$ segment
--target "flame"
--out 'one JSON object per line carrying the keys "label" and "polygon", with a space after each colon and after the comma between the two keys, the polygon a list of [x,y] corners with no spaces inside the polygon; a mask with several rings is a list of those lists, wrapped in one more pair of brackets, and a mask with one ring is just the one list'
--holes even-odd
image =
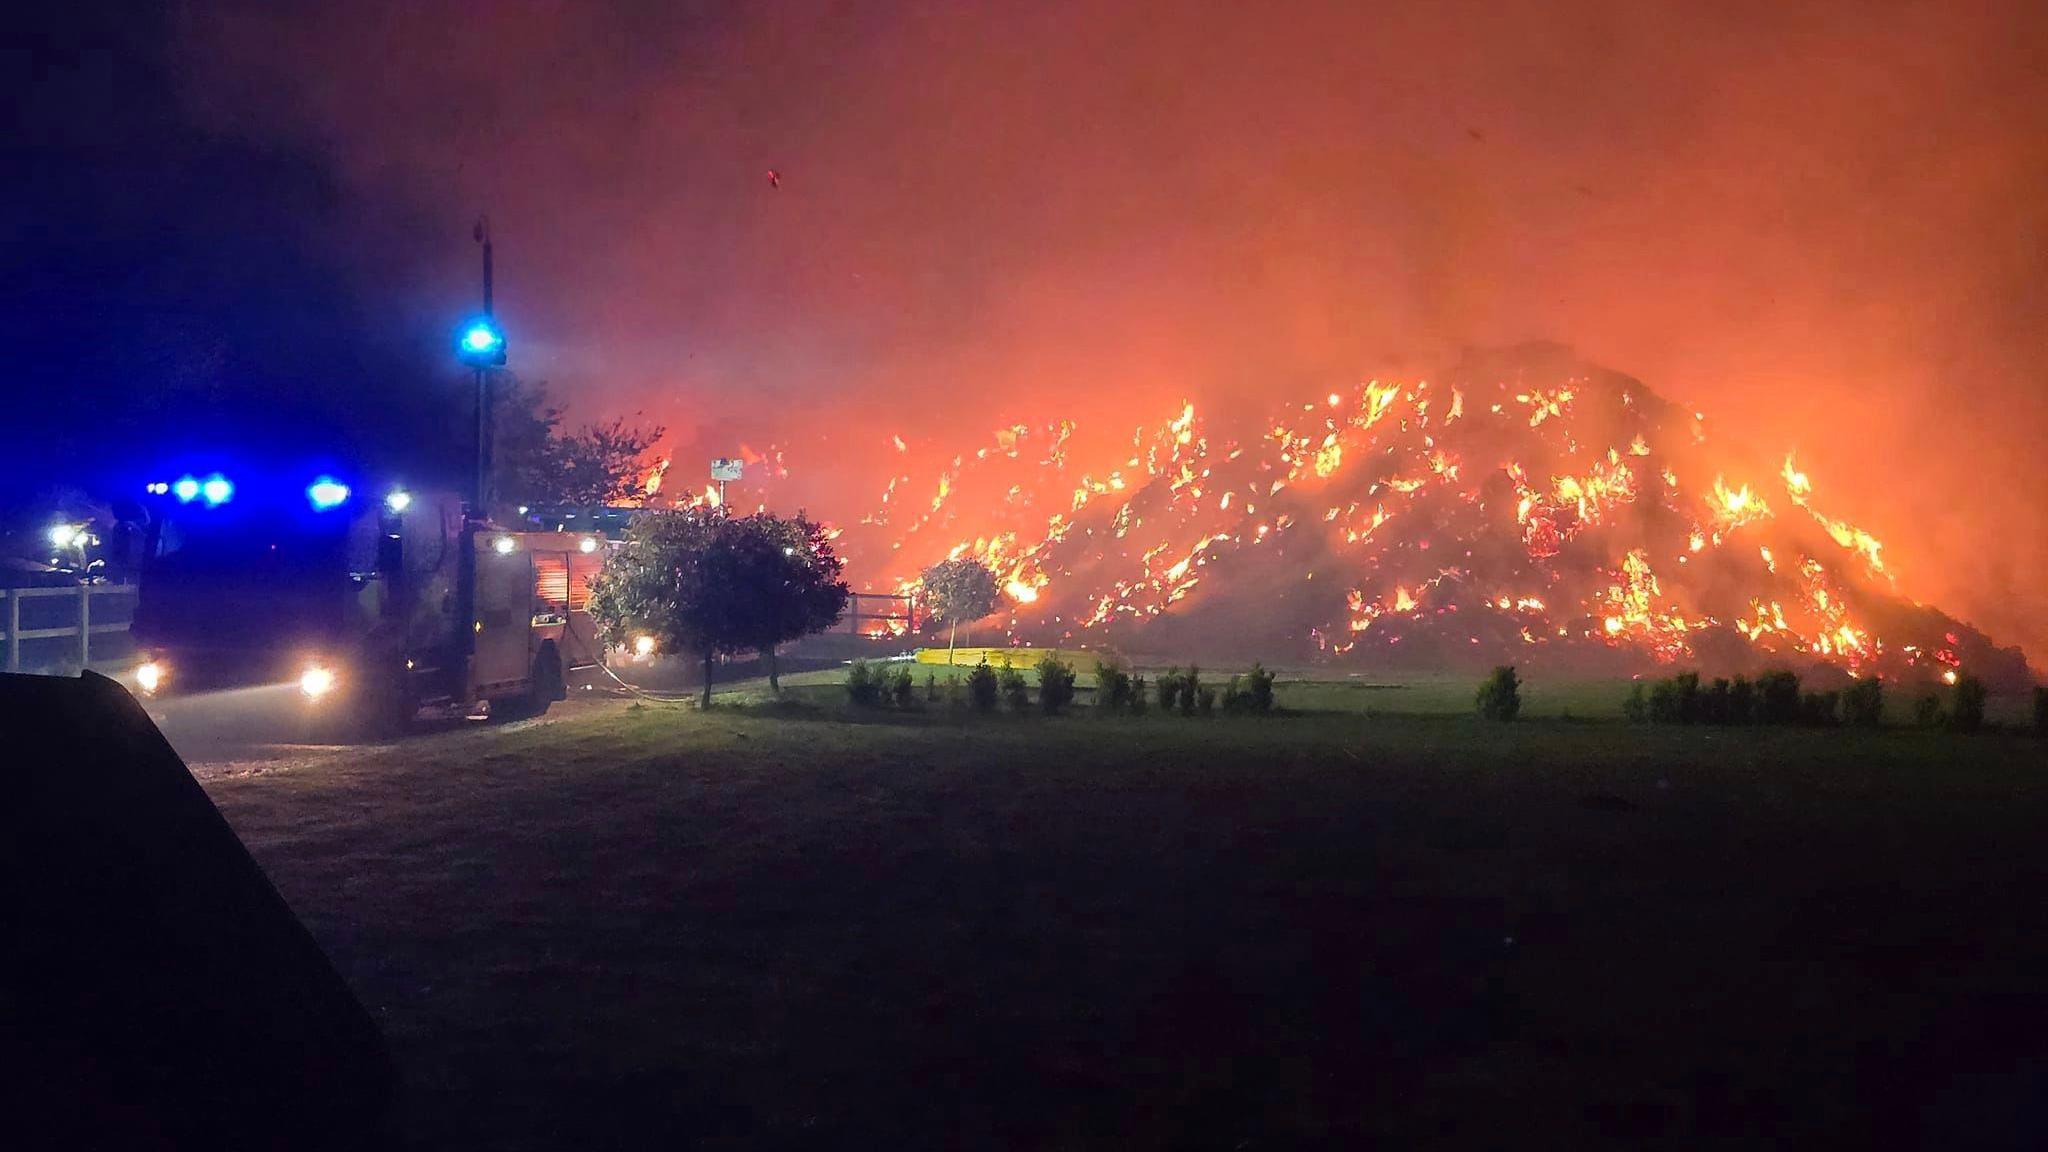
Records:
{"label": "flame", "polygon": [[[1826,534],[1793,532],[1807,517],[1777,517],[1752,484],[1731,485],[1698,457],[1703,422],[1688,412],[1659,424],[1657,402],[1621,392],[1626,418],[1611,446],[1583,438],[1603,417],[1577,414],[1616,397],[1578,382],[1548,388],[1501,384],[1467,410],[1466,387],[1373,380],[1278,406],[1241,438],[1225,437],[1187,400],[1128,432],[1119,451],[1080,437],[1072,420],[997,428],[988,441],[926,463],[902,436],[891,437],[899,460],[876,509],[858,522],[874,553],[893,558],[898,581],[939,555],[970,556],[989,564],[1007,594],[1007,631],[1064,639],[1150,620],[1212,590],[1211,569],[1260,550],[1308,559],[1293,571],[1312,593],[1342,599],[1308,635],[1327,654],[1348,652],[1366,636],[1383,645],[1457,622],[1456,643],[1597,643],[1671,661],[1691,655],[1698,631],[1724,627],[1764,652],[1816,654],[1861,672],[1894,651],[1863,616],[1858,573],[1883,573],[1876,539],[1814,509],[1814,483],[1788,456],[1779,472],[1790,504],[1807,512]],[[1508,558],[1486,551],[1467,516],[1503,527],[1510,507],[1520,547]],[[1690,581],[1744,528],[1763,565],[1715,565],[1713,580]],[[1681,426],[1689,432],[1670,459],[1647,460]],[[1682,487],[1677,469],[1715,477],[1707,492]],[[1475,613],[1499,617],[1495,631],[1463,624]],[[1684,567],[1655,572],[1652,557]],[[907,493],[935,493],[922,505]]]}

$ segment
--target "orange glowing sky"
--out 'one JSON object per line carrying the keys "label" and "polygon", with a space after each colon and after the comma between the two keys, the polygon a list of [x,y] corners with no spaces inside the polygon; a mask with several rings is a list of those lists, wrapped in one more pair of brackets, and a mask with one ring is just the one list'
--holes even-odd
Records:
{"label": "orange glowing sky", "polygon": [[1378,372],[1424,373],[1466,346],[1555,338],[1695,409],[1768,455],[1793,449],[1835,509],[1881,536],[1902,587],[2037,653],[2048,650],[2048,473],[2037,460],[2048,413],[2048,19],[2040,5],[1643,3],[826,5],[374,3],[307,12],[251,3],[187,15],[177,47],[188,101],[218,131],[321,147],[349,181],[361,227],[348,241],[426,314],[448,313],[472,292],[468,219],[487,208],[500,240],[500,302],[519,365],[589,415],[640,409],[669,423],[686,458],[748,438],[831,435],[831,458],[792,460],[819,505],[858,486],[859,500],[812,511],[856,516],[872,501],[892,434],[964,446],[1003,422],[1071,416],[1120,436],[1185,394],[1211,406],[1273,393],[1312,395]]}

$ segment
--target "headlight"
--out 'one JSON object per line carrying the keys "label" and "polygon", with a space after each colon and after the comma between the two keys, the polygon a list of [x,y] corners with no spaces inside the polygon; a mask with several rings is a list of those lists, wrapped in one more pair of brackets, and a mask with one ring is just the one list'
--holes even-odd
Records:
{"label": "headlight", "polygon": [[335,687],[336,679],[333,670],[317,665],[306,667],[299,680],[299,687],[304,695],[312,699],[317,699],[327,694]]}
{"label": "headlight", "polygon": [[137,685],[146,694],[152,695],[157,692],[165,676],[165,669],[158,661],[147,661],[136,668],[134,674]]}
{"label": "headlight", "polygon": [[643,634],[635,638],[633,644],[634,652],[638,655],[643,657],[651,655],[656,647],[656,642],[653,636]]}

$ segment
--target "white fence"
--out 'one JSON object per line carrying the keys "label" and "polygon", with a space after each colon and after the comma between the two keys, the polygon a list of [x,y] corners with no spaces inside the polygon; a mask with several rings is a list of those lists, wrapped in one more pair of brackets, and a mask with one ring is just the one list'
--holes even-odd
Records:
{"label": "white fence", "polygon": [[[95,662],[94,638],[118,635],[125,638],[133,615],[137,588],[131,584],[101,584],[48,588],[0,588],[0,642],[4,642],[4,671],[11,672],[61,667],[86,668]],[[110,645],[102,643],[100,659],[107,659]],[[120,644],[121,655],[128,655],[128,645]]]}

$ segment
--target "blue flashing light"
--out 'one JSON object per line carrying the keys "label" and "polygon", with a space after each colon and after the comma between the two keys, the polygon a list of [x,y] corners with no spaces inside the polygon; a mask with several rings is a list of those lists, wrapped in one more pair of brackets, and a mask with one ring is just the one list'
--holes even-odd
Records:
{"label": "blue flashing light", "polygon": [[175,482],[171,487],[171,491],[181,503],[189,503],[200,496],[201,490],[201,482],[190,475],[186,475]]}
{"label": "blue flashing light", "polygon": [[349,486],[336,480],[332,476],[321,475],[306,490],[308,499],[315,511],[326,511],[346,503],[352,493]]}
{"label": "blue flashing light", "polygon": [[216,507],[231,500],[235,491],[234,485],[218,472],[198,484],[198,493],[210,507]]}
{"label": "blue flashing light", "polygon": [[506,337],[491,318],[485,317],[472,322],[463,332],[458,341],[459,357],[466,363],[479,367],[503,365],[506,361]]}

